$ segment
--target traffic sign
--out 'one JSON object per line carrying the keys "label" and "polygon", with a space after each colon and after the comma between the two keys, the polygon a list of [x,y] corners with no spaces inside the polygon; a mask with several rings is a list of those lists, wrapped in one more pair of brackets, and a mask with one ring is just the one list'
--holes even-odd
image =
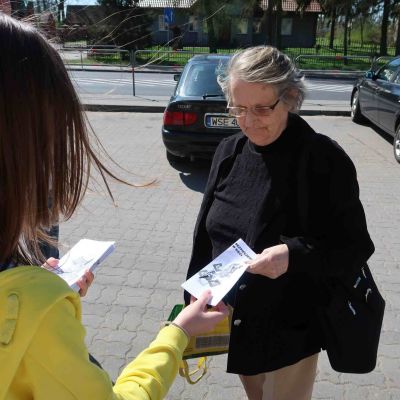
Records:
{"label": "traffic sign", "polygon": [[172,24],[174,16],[174,13],[173,8],[164,8],[164,20],[166,24]]}

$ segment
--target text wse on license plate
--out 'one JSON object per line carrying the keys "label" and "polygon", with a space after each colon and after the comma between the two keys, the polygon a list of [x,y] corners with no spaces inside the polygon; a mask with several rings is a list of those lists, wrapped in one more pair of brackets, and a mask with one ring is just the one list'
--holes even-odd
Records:
{"label": "text wse on license plate", "polygon": [[239,128],[237,122],[236,118],[221,114],[206,114],[205,117],[205,125],[206,127],[217,128]]}

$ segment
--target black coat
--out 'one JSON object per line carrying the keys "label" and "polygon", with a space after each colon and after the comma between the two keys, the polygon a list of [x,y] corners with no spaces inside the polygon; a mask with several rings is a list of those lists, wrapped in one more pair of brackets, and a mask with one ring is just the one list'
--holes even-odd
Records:
{"label": "black coat", "polygon": [[[234,308],[227,368],[229,372],[251,375],[274,370],[294,363],[324,348],[324,341],[317,315],[319,306],[328,300],[324,288],[324,279],[334,279],[365,263],[375,250],[367,230],[364,212],[359,199],[359,191],[355,169],[351,160],[337,143],[325,136],[317,133],[299,116],[290,113],[288,126],[283,134],[285,138],[284,144],[276,155],[276,163],[286,178],[275,184],[275,193],[268,195],[260,208],[255,210],[257,223],[250,228],[244,241],[259,254],[264,248],[283,243],[287,243],[289,250],[289,265],[287,273],[275,280],[262,276],[245,273],[227,298]],[[226,176],[247,139],[241,132],[223,140],[216,151],[194,233],[194,244],[187,277],[191,277],[212,260],[212,246],[205,227],[206,217],[212,203],[214,190],[221,176]],[[297,194],[299,190],[306,191],[308,200],[306,213],[301,210]],[[307,233],[302,226],[298,214],[307,214]]]}

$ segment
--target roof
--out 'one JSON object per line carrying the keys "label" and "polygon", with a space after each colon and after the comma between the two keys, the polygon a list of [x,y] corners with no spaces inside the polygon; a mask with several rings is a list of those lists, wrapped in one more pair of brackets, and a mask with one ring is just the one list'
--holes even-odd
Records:
{"label": "roof", "polygon": [[[285,11],[293,11],[293,12],[297,11],[298,5],[297,1],[295,0],[282,0],[282,10]],[[315,0],[311,0],[310,4],[306,7],[304,11],[306,12],[310,12],[321,13],[322,11],[319,2]],[[268,1],[270,0],[261,0],[261,4],[260,5],[263,10],[266,10],[268,7]]]}
{"label": "roof", "polygon": [[197,1],[198,0],[139,0],[137,4],[138,7],[145,8],[189,8],[193,6]]}

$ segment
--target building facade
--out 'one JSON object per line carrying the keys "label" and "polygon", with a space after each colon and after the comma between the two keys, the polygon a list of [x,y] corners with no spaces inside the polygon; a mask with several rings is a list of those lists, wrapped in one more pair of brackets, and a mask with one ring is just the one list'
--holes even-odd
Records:
{"label": "building facade", "polygon": [[[300,11],[296,0],[281,0],[281,9],[278,13],[275,7],[268,13],[270,5],[268,0],[263,0],[255,6],[245,8],[248,3],[244,0],[235,0],[223,3],[220,8],[214,5],[213,12],[217,10],[213,17],[213,24],[214,32],[218,46],[229,48],[246,47],[259,44],[277,44],[279,39],[280,47],[313,47],[315,43],[318,14],[322,12],[319,3],[314,0],[304,9]],[[153,24],[151,28],[153,44],[165,44],[172,41],[174,36],[173,28],[177,26],[181,32],[181,39],[183,46],[209,46],[209,22],[210,16],[206,9],[204,0],[139,0],[138,5],[152,15]],[[172,16],[172,20],[168,22],[168,16]]]}

